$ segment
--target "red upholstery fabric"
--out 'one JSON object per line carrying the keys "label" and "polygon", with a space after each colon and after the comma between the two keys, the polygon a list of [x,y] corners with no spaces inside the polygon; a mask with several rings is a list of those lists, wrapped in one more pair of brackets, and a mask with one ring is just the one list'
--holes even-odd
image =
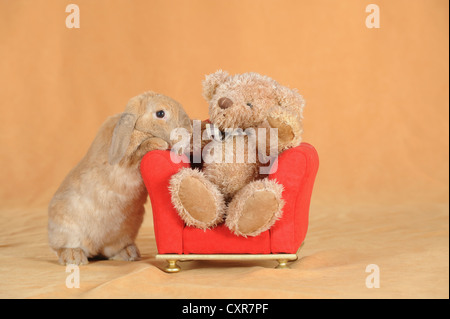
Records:
{"label": "red upholstery fabric", "polygon": [[303,242],[307,232],[309,217],[309,209],[313,186],[318,168],[318,154],[311,144],[303,143],[299,146],[285,151],[278,157],[278,166],[277,170],[269,175],[269,179],[274,179],[284,186],[283,197],[285,201],[282,218],[276,222],[274,226],[269,230],[271,235],[271,253],[295,253]]}
{"label": "red upholstery fabric", "polygon": [[179,254],[251,253],[256,254],[281,253],[295,253],[305,238],[308,226],[308,221],[310,200],[314,182],[318,167],[318,156],[316,150],[310,145],[303,142],[300,146],[283,152],[277,160],[276,170],[269,175],[269,179],[275,179],[284,186],[283,198],[286,202],[281,219],[269,230],[255,237],[246,238],[234,235],[222,224],[215,228],[205,231],[191,227],[186,227],[171,203],[170,194],[168,189],[170,177],[183,167],[189,167],[188,163],[175,164],[170,157],[187,160],[186,157],[180,157],[167,151],[153,151],[146,154],[141,163],[141,173],[150,196],[153,212],[155,236],[158,252],[162,254],[174,253]]}
{"label": "red upholstery fabric", "polygon": [[187,254],[191,253],[200,254],[219,254],[223,253],[236,254],[242,253],[267,254],[271,252],[270,245],[270,237],[269,230],[256,237],[247,237],[237,236],[231,233],[229,230],[223,223],[215,228],[204,231],[200,229],[192,227],[185,227],[183,233],[183,253]]}

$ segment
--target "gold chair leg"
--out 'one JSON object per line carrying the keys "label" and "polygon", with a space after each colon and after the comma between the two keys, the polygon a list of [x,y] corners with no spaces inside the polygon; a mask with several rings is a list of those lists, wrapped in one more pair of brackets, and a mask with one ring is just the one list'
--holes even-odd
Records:
{"label": "gold chair leg", "polygon": [[180,254],[159,254],[155,256],[157,260],[165,260],[167,264],[163,270],[168,273],[177,273],[181,271],[181,269],[177,263],[178,261],[197,260],[273,260],[278,262],[276,269],[289,269],[289,263],[298,260],[298,254],[254,254],[256,255],[248,254]]}
{"label": "gold chair leg", "polygon": [[182,269],[178,266],[177,261],[178,260],[167,260],[168,265],[164,268],[165,272],[172,273],[176,273],[180,271]]}
{"label": "gold chair leg", "polygon": [[290,267],[288,265],[289,260],[285,259],[278,259],[277,262],[278,260],[278,264],[276,268],[277,269],[289,269]]}

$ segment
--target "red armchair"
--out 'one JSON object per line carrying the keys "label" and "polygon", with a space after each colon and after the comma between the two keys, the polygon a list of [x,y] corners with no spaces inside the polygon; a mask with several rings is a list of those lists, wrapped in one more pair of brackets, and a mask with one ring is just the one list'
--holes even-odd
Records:
{"label": "red armchair", "polygon": [[141,173],[150,197],[153,213],[155,237],[158,251],[157,259],[166,259],[169,264],[165,271],[174,272],[181,270],[175,262],[178,260],[211,259],[275,259],[279,261],[279,268],[285,268],[288,261],[297,259],[296,253],[303,242],[307,232],[310,201],[314,182],[318,167],[318,155],[314,147],[307,143],[303,143],[299,146],[285,151],[279,155],[277,169],[269,175],[269,179],[275,179],[284,186],[283,197],[285,201],[282,218],[278,220],[272,228],[255,237],[243,237],[234,235],[222,224],[215,228],[204,231],[196,228],[185,226],[171,202],[171,197],[168,187],[171,176],[176,173],[183,167],[189,167],[190,164],[181,162],[177,164],[172,161],[170,151],[151,151],[144,156],[141,162]]}

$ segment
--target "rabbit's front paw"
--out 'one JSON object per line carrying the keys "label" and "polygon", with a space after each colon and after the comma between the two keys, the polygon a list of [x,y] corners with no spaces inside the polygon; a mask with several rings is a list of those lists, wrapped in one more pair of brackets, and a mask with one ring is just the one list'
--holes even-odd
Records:
{"label": "rabbit's front paw", "polygon": [[62,248],[57,251],[57,253],[59,257],[59,261],[58,261],[61,265],[76,264],[74,265],[88,264],[88,260],[86,255],[82,249],[80,248]]}
{"label": "rabbit's front paw", "polygon": [[153,139],[152,140],[151,145],[150,147],[154,149],[161,150],[166,150],[170,148],[169,144],[164,140],[159,138],[155,138]]}
{"label": "rabbit's front paw", "polygon": [[139,146],[137,154],[139,154],[139,156],[142,156],[147,152],[154,150],[166,150],[170,148],[169,144],[164,140],[160,138],[154,137],[153,137],[146,140]]}
{"label": "rabbit's front paw", "polygon": [[118,253],[109,259],[114,260],[132,261],[136,261],[140,259],[140,254],[139,250],[135,244],[132,244],[127,246],[118,252]]}

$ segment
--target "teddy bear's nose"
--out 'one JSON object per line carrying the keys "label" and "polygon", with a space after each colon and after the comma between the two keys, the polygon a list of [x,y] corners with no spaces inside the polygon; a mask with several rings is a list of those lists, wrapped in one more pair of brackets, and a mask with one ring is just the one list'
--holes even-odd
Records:
{"label": "teddy bear's nose", "polygon": [[219,107],[223,109],[226,109],[232,106],[233,105],[233,101],[231,99],[224,97],[223,97],[219,99],[218,102]]}

